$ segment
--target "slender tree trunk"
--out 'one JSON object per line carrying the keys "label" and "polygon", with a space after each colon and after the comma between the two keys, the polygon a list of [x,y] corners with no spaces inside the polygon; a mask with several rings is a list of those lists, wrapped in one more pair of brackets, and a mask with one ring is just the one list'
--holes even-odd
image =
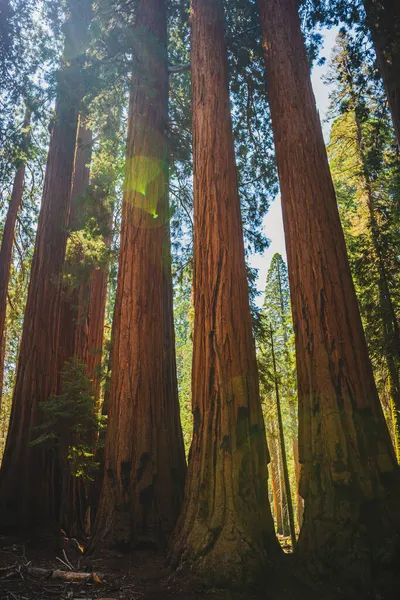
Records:
{"label": "slender tree trunk", "polygon": [[[97,269],[92,273],[90,285],[90,292],[88,312],[88,333],[87,356],[87,364],[88,374],[93,382],[93,388],[96,399],[100,398],[101,373],[104,333],[104,325],[107,295],[108,272],[108,268]],[[110,239],[105,242],[112,243]]]}
{"label": "slender tree trunk", "polygon": [[[99,434],[99,438],[97,446],[95,458],[99,466],[96,472],[94,480],[90,488],[90,513],[91,529],[93,529],[98,510],[101,491],[103,482],[105,463],[104,449],[106,434],[106,430],[102,429]],[[106,379],[104,389],[104,396],[101,411],[102,416],[108,418],[110,398],[110,388],[112,368],[112,359],[115,324],[115,310],[112,322],[110,353],[108,359]]]}
{"label": "slender tree trunk", "polygon": [[178,403],[173,326],[171,266],[169,244],[168,167],[167,121],[168,115],[167,13],[164,0],[140,0],[134,32],[135,47],[128,127],[127,153],[119,267],[115,314],[111,383],[108,422],[106,438],[104,478],[95,526],[94,544],[104,542],[110,545],[134,546],[143,543],[164,545],[175,524],[181,509],[186,466]]}
{"label": "slender tree trunk", "polygon": [[290,534],[290,530],[288,520],[288,514],[286,498],[285,489],[285,485],[283,473],[283,469],[282,458],[280,449],[279,430],[277,432],[277,436],[275,440],[276,446],[275,452],[276,458],[276,463],[277,475],[279,486],[279,496],[281,519],[281,529],[280,534],[286,537]]}
{"label": "slender tree trunk", "polygon": [[265,571],[277,557],[280,550],[275,534],[268,500],[267,467],[269,460],[259,393],[255,347],[252,335],[242,229],[230,110],[227,55],[224,38],[222,4],[213,0],[192,0],[191,9],[192,38],[191,43],[194,174],[194,335],[192,385],[194,428],[184,506],[170,549],[170,559],[173,565],[190,564],[210,585],[239,586],[259,581],[265,577]]}
{"label": "slender tree trunk", "polygon": [[304,522],[298,542],[299,555],[311,566],[326,570],[342,569],[349,573],[362,571],[367,578],[370,573],[370,563],[380,548],[389,547],[398,529],[399,513],[397,503],[399,484],[399,470],[376,390],[352,280],[320,123],[312,90],[308,63],[300,28],[296,0],[259,0],[270,106],[281,190],[296,345],[299,410],[299,452],[302,465],[301,494],[305,500]]}
{"label": "slender tree trunk", "polygon": [[[59,387],[61,384],[60,374],[65,363],[75,355],[84,362],[87,354],[87,317],[88,291],[90,276],[85,275],[85,281],[79,283],[71,290],[63,288],[58,356],[59,360]],[[92,132],[80,121],[77,131],[71,191],[71,203],[68,228],[72,234],[80,229],[82,224],[82,213],[81,198],[89,184],[92,140]],[[77,259],[78,263],[83,257],[80,254]]]}
{"label": "slender tree trunk", "polygon": [[[72,14],[72,23],[76,24],[73,40],[66,36],[66,51],[75,48],[74,58],[64,68],[59,77],[55,120],[50,140],[44,187],[27,299],[9,429],[0,477],[0,524],[2,528],[17,528],[21,529],[52,524],[58,517],[60,496],[58,462],[53,453],[42,446],[29,446],[29,440],[36,436],[34,428],[44,419],[39,410],[39,403],[45,401],[57,391],[58,367],[58,338],[60,321],[61,301],[60,287],[67,240],[67,229],[76,134],[81,88],[80,72],[82,60],[82,46],[77,47],[76,42],[83,44],[87,23],[85,18],[87,6],[80,3],[79,14]],[[82,37],[77,36],[77,31],[82,29]]]}
{"label": "slender tree trunk", "polygon": [[[298,451],[298,438],[297,434],[298,426],[297,417],[295,407],[295,395],[292,390],[290,390],[288,399],[291,416],[292,443],[295,471],[296,501],[296,507],[298,530],[301,527],[303,515],[303,501],[299,494],[300,469]],[[278,279],[280,299],[281,317],[283,332],[284,344],[284,348],[287,368],[290,368],[289,342],[285,321],[287,313],[285,315],[285,307],[282,283],[281,270],[281,266],[278,269]]]}
{"label": "slender tree trunk", "polygon": [[[23,162],[17,169],[14,180],[11,196],[4,227],[0,251],[0,412],[1,410],[4,370],[5,350],[5,324],[7,305],[7,296],[10,274],[15,227],[18,212],[22,202],[25,173],[25,165]],[[27,111],[24,121],[24,128],[26,132],[29,127],[30,123],[30,112]],[[26,133],[26,139],[28,144],[28,136]]]}
{"label": "slender tree trunk", "polygon": [[283,535],[284,533],[282,509],[282,492],[279,469],[279,460],[278,443],[274,436],[268,436],[268,445],[271,455],[271,460],[269,465],[270,469],[272,486],[274,515],[275,516],[276,528],[278,534]]}
{"label": "slender tree trunk", "polygon": [[400,5],[398,0],[363,0],[364,5],[367,17],[367,23],[370,30],[376,53],[378,66],[384,83],[398,144],[400,148],[400,30]]}
{"label": "slender tree trunk", "polygon": [[[85,274],[85,280],[80,282],[73,290],[62,290],[62,298],[61,317],[58,354],[59,360],[59,376],[58,391],[62,394],[62,379],[61,375],[64,364],[75,356],[87,365],[88,361],[88,309],[91,274]],[[72,475],[68,460],[69,449],[67,444],[60,452],[61,471],[61,497],[59,521],[62,528],[71,537],[83,538],[86,533],[86,514],[88,510],[88,501],[84,479]],[[92,131],[88,129],[80,116],[77,131],[71,191],[71,204],[69,216],[69,229],[72,234],[80,229],[82,225],[82,196],[89,186],[92,143]],[[83,254],[78,252],[77,263],[83,259]]]}
{"label": "slender tree trunk", "polygon": [[270,332],[271,346],[273,366],[275,387],[276,403],[278,424],[280,451],[282,464],[284,483],[284,490],[288,515],[289,527],[292,544],[292,548],[294,549],[296,545],[296,536],[294,522],[294,517],[292,499],[290,487],[284,435],[280,399],[276,362],[274,346],[273,332],[271,328]]}
{"label": "slender tree trunk", "polygon": [[279,521],[277,521],[277,532],[281,535],[286,537],[286,536],[290,535],[290,531],[285,490],[285,485],[283,471],[283,467],[279,436],[279,429],[273,426],[274,434],[272,447],[268,446],[271,454],[271,466],[274,462],[273,468],[274,467],[277,486],[277,499],[279,503]]}

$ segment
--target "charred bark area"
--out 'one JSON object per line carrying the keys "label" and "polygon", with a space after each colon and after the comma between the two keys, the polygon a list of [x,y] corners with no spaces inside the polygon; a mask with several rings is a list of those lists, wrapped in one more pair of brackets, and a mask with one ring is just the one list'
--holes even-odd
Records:
{"label": "charred bark area", "polygon": [[275,536],[268,498],[267,465],[269,460],[259,394],[255,348],[252,336],[242,229],[230,111],[227,56],[223,31],[223,17],[221,4],[212,0],[191,0],[191,19],[194,168],[194,310],[195,314],[192,383],[194,427],[183,511],[171,543],[169,559],[173,565],[188,565],[211,585],[232,587],[255,584],[265,578],[265,573],[279,554],[280,549]]}
{"label": "charred bark area", "polygon": [[134,32],[134,62],[129,112],[126,166],[119,267],[113,336],[112,372],[106,440],[103,484],[95,527],[94,543],[130,547],[142,544],[164,545],[175,525],[181,509],[186,468],[178,402],[173,323],[169,224],[167,123],[168,115],[167,14],[164,0],[140,0]]}
{"label": "charred bark area", "polygon": [[378,67],[382,77],[394,126],[398,144],[400,147],[400,71],[399,67],[400,61],[400,8],[398,0],[363,0],[364,5],[367,17],[367,24],[370,30],[376,53]]}
{"label": "charred bark area", "polygon": [[337,568],[370,576],[370,563],[383,548],[391,556],[399,523],[398,506],[399,470],[376,390],[352,280],[322,133],[311,85],[309,69],[295,0],[259,0],[269,97],[281,191],[296,344],[299,407],[299,451],[302,468],[300,491],[305,501],[304,521],[298,544],[298,554],[321,571],[331,572]]}
{"label": "charred bark area", "polygon": [[66,53],[70,55],[72,48],[74,58],[59,72],[55,119],[50,140],[45,179],[30,278],[11,414],[10,424],[0,476],[0,528],[5,529],[25,529],[52,525],[58,517],[60,498],[60,469],[56,452],[42,445],[32,446],[28,442],[36,437],[35,427],[45,418],[39,409],[39,403],[45,401],[57,391],[58,367],[58,353],[61,304],[61,276],[66,250],[67,230],[76,135],[81,96],[83,92],[81,73],[84,58],[86,29],[90,11],[90,2],[81,3],[79,5],[79,17],[74,11],[76,7],[71,3],[71,20],[77,25],[80,35],[74,35],[73,40],[66,36]]}

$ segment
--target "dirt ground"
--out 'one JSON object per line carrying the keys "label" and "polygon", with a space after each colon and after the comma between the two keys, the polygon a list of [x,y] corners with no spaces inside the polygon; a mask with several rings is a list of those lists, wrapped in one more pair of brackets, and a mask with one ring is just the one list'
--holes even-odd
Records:
{"label": "dirt ground", "polygon": [[[219,600],[336,600],[348,598],[360,600],[371,598],[378,600],[400,599],[400,594],[388,595],[377,594],[367,595],[346,594],[334,586],[328,591],[325,586],[311,588],[290,576],[290,560],[289,556],[287,567],[274,581],[268,580],[264,591],[256,594],[248,592],[240,593],[227,590],[205,589],[200,582],[187,575],[174,573],[165,566],[162,557],[151,551],[123,554],[115,552],[104,552],[99,556],[86,556],[70,541],[64,546],[56,549],[54,544],[27,540],[20,540],[0,536],[0,600]],[[68,581],[56,577],[69,577],[71,573],[89,574],[80,581]]]}

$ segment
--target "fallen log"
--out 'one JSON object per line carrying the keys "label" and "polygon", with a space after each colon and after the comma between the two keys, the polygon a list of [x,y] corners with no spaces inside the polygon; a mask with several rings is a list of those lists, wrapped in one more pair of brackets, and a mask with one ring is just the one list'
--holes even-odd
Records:
{"label": "fallen log", "polygon": [[65,571],[57,569],[47,569],[36,567],[31,567],[29,566],[24,569],[27,574],[35,577],[47,579],[56,579],[68,582],[92,582],[101,584],[102,582],[100,575],[93,572],[89,573],[85,572],[81,572]]}

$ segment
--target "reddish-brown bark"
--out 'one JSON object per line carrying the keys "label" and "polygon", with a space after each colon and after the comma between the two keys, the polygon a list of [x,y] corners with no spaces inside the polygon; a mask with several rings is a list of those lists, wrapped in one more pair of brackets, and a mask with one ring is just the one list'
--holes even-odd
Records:
{"label": "reddish-brown bark", "polygon": [[167,131],[168,109],[167,18],[165,0],[140,0],[134,30],[134,60],[128,124],[128,134],[118,281],[114,319],[112,369],[107,432],[106,436],[104,477],[95,528],[94,543],[133,546],[143,543],[164,544],[176,523],[181,507],[186,466],[180,421],[177,389],[173,324],[168,195],[168,154]]}
{"label": "reddish-brown bark", "polygon": [[[62,303],[58,354],[59,360],[59,374],[65,363],[75,355],[84,362],[87,354],[87,319],[84,314],[87,310],[88,298],[88,278],[85,276],[85,282],[80,282],[71,290],[64,289],[62,295]],[[68,228],[72,233],[79,230],[82,224],[82,212],[81,197],[89,185],[92,138],[92,132],[80,123],[77,131],[71,191],[71,203]],[[76,256],[78,262],[82,257]]]}
{"label": "reddish-brown bark", "polygon": [[281,535],[287,535],[289,528],[287,521],[284,524],[284,514],[282,481],[279,454],[279,443],[276,437],[276,432],[273,435],[269,433],[267,437],[271,460],[269,466],[269,472],[271,476],[271,481],[273,497],[273,511],[275,519],[276,529],[277,533]]}
{"label": "reddish-brown bark", "polygon": [[[62,370],[66,362],[70,360],[75,356],[87,365],[88,359],[88,308],[91,274],[87,277],[85,273],[85,280],[80,282],[71,290],[63,290],[58,354],[59,366],[59,393],[62,393]],[[80,537],[86,533],[88,505],[87,487],[83,479],[72,475],[67,459],[68,445],[64,449],[64,456],[60,456],[62,473],[61,478],[61,496],[59,522],[64,531],[71,537]],[[72,233],[81,229],[83,209],[82,198],[89,184],[92,143],[92,133],[90,129],[86,128],[81,115],[77,131],[71,191],[71,202],[69,218],[69,229]],[[79,262],[84,258],[77,248],[77,254],[74,258]]]}
{"label": "reddish-brown bark", "polygon": [[[19,209],[22,203],[25,173],[25,164],[21,164],[17,169],[14,180],[10,201],[4,226],[2,240],[0,250],[0,412],[1,407],[3,384],[5,351],[5,324],[7,304],[7,296],[10,274],[15,226]],[[30,113],[27,112],[24,122],[24,128],[26,132],[29,127],[30,121]],[[29,140],[27,134],[25,139]]]}
{"label": "reddish-brown bark", "polygon": [[100,396],[101,372],[102,355],[104,335],[104,324],[107,294],[108,272],[107,268],[95,269],[91,276],[88,312],[87,356],[86,362],[88,374],[93,382],[93,390],[97,400]]}
{"label": "reddish-brown bark", "polygon": [[[89,272],[79,273],[77,285],[73,290],[64,290],[59,354],[60,358],[60,371],[65,361],[75,356],[86,364],[88,375],[92,379],[94,395],[98,398],[100,394],[100,371],[102,355],[108,272],[107,266],[102,268],[92,268]],[[92,133],[81,120],[77,136],[72,189],[71,194],[71,208],[69,222],[69,228],[71,232],[78,231],[83,226],[84,214],[88,209],[84,205],[83,198],[89,184],[92,147]],[[107,214],[103,207],[95,206],[92,217],[107,219]],[[104,242],[109,246],[112,240],[108,234]],[[82,257],[78,255],[75,257],[78,263]],[[96,199],[97,203],[101,204],[101,199]]]}
{"label": "reddish-brown bark", "polygon": [[384,546],[389,549],[398,528],[398,510],[396,506],[399,478],[399,470],[376,390],[352,280],[322,133],[311,85],[308,63],[298,17],[296,0],[259,0],[269,96],[282,200],[296,346],[299,407],[299,450],[302,467],[301,494],[305,500],[304,522],[298,543],[299,554],[311,564],[330,570],[343,567],[349,573],[360,569],[369,576],[370,562]]}
{"label": "reddish-brown bark", "polygon": [[262,580],[267,569],[279,553],[268,499],[267,466],[269,460],[259,393],[255,347],[252,335],[242,228],[230,110],[227,55],[223,31],[222,3],[211,0],[192,0],[191,7],[192,38],[191,42],[194,172],[194,334],[192,388],[194,427],[183,511],[171,543],[170,560],[173,565],[188,564],[211,585],[243,586]]}
{"label": "reddish-brown bark", "polygon": [[91,4],[87,2],[79,9],[79,22],[73,22],[82,33],[82,37],[74,36],[73,41],[66,35],[66,47],[69,53],[75,47],[74,58],[66,64],[59,77],[55,119],[50,140],[45,179],[23,327],[9,429],[0,476],[0,524],[2,528],[24,528],[48,525],[58,518],[59,502],[59,475],[58,463],[54,454],[41,445],[32,447],[28,442],[38,435],[34,428],[44,420],[38,404],[44,401],[57,391],[58,367],[58,341],[61,305],[61,275],[65,256],[76,133],[82,84],[80,77],[82,58],[82,47],[76,48],[75,43],[82,43],[86,24],[81,12]]}
{"label": "reddish-brown bark", "polygon": [[388,100],[398,144],[400,145],[400,29],[400,4],[398,0],[363,0],[364,5],[367,17],[367,23],[370,29],[377,57],[377,62],[384,84]]}

